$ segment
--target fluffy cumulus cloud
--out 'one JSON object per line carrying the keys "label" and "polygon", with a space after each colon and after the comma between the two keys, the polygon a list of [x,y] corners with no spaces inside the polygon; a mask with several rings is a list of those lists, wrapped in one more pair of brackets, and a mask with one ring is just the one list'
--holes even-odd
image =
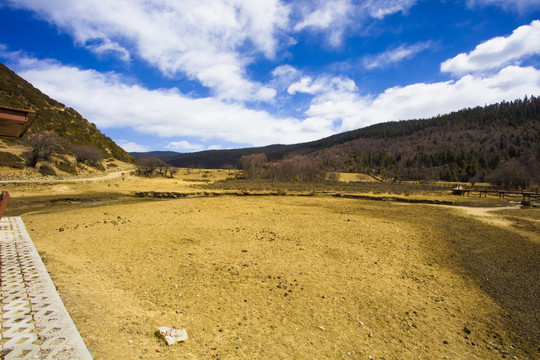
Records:
{"label": "fluffy cumulus cloud", "polygon": [[114,141],[126,151],[129,152],[147,152],[151,150],[151,149],[146,146],[138,144],[134,142],[128,140],[122,139],[118,139]]}
{"label": "fluffy cumulus cloud", "polygon": [[[207,141],[217,140],[232,143],[256,145],[265,145],[273,143],[293,143],[321,138],[332,134],[333,128],[311,127],[300,119],[273,116],[269,112],[250,109],[241,104],[224,102],[215,98],[190,98],[175,88],[152,90],[133,84],[114,73],[102,73],[92,70],[86,70],[60,64],[54,61],[47,61],[19,57],[19,62],[15,67],[19,75],[29,81],[45,93],[76,109],[102,129],[115,128],[131,128],[141,133],[171,140],[167,148],[172,149],[202,150],[201,145],[188,143],[184,140],[173,140],[180,138],[194,137]],[[133,144],[126,144],[127,147],[134,148]]]}
{"label": "fluffy cumulus cloud", "polygon": [[518,63],[522,60],[530,56],[540,54],[540,21],[536,20],[529,25],[525,25],[518,28],[509,36],[505,37],[497,37],[489,40],[477,46],[474,50],[467,54],[462,53],[453,58],[447,60],[441,64],[441,71],[459,75],[468,73],[481,72],[488,70],[501,68],[503,66],[513,63]]}
{"label": "fluffy cumulus cloud", "polygon": [[47,21],[73,36],[77,43],[97,53],[112,53],[127,61],[135,54],[157,68],[164,74],[171,77],[184,76],[196,80],[213,91],[218,98],[228,100],[257,101],[269,101],[276,93],[262,84],[247,77],[245,69],[256,54],[273,59],[279,45],[280,33],[288,24],[289,7],[278,0],[257,1],[243,0],[207,0],[203,2],[196,0],[175,1],[171,0],[119,0],[115,1],[101,0],[51,0],[45,1],[23,0],[8,0],[12,6],[33,11]]}
{"label": "fluffy cumulus cloud", "polygon": [[[479,76],[467,75],[456,81],[451,81],[432,83],[420,83],[402,87],[391,88],[376,96],[362,97],[356,98],[360,107],[357,112],[358,117],[348,117],[342,124],[343,129],[353,129],[365,124],[404,119],[425,118],[447,113],[467,107],[472,107],[482,104],[489,104],[509,99],[515,99],[531,93],[536,94],[540,93],[540,71],[531,67],[525,68],[514,66],[510,66],[500,70],[496,75],[483,77]],[[352,106],[351,102],[347,101],[345,106]]]}
{"label": "fluffy cumulus cloud", "polygon": [[306,113],[309,117],[305,122],[340,123],[339,131],[346,131],[376,123],[404,119],[425,118],[454,111],[458,109],[523,97],[527,94],[540,94],[540,71],[531,67],[508,66],[492,76],[479,76],[467,75],[456,81],[451,81],[432,83],[419,83],[407,86],[390,88],[380,94],[363,96],[350,86],[340,86],[339,90],[321,92],[315,96],[309,109]]}

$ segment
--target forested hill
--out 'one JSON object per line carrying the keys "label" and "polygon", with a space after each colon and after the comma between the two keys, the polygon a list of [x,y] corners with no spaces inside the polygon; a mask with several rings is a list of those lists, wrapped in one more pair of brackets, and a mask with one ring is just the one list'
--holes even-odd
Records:
{"label": "forested hill", "polygon": [[323,170],[330,171],[377,173],[385,177],[404,179],[425,179],[459,181],[482,181],[491,179],[515,177],[539,183],[540,163],[540,98],[532,97],[487,106],[466,109],[427,119],[399,121],[378,124],[332,136],[312,142],[292,145],[274,145],[257,148],[206,151],[169,157],[168,161],[176,166],[221,167],[227,164],[236,165],[242,156],[259,153],[266,154],[268,161],[277,161],[295,155],[301,155],[317,163]]}
{"label": "forested hill", "polygon": [[96,128],[96,126],[85,119],[76,111],[47,96],[2,64],[0,64],[0,106],[10,108],[28,110],[36,112],[38,116],[24,137],[47,131],[52,131],[73,145],[91,145],[95,147],[108,157],[112,157],[127,162],[133,162],[134,158]]}
{"label": "forested hill", "polygon": [[540,184],[540,99],[532,97],[519,100],[459,111],[425,120],[412,120],[380,124],[356,131],[357,139],[320,151],[312,152],[310,156],[320,162],[325,169],[332,170],[359,172],[376,172],[388,177],[408,179],[424,179],[458,181],[490,181],[515,185]]}

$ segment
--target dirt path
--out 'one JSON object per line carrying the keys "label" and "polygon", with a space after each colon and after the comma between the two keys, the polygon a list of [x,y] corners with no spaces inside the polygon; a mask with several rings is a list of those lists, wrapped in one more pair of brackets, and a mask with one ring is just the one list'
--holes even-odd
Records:
{"label": "dirt path", "polygon": [[[450,206],[458,214],[477,219],[489,225],[495,226],[499,228],[511,231],[531,240],[532,241],[540,244],[540,234],[536,231],[525,230],[516,226],[516,222],[503,212],[522,209],[520,205],[512,205],[514,206],[500,207],[474,207]],[[540,219],[529,219],[529,221],[540,222]]]}
{"label": "dirt path", "polygon": [[503,210],[515,210],[520,209],[520,205],[504,207],[480,207],[482,208],[474,207],[454,207],[458,210],[464,212],[467,216],[472,216],[488,224],[506,228],[511,226],[512,222],[500,215],[495,213],[495,212]]}
{"label": "dirt path", "polygon": [[52,184],[57,184],[79,182],[90,182],[110,180],[116,179],[120,177],[124,174],[130,173],[134,169],[129,169],[125,170],[121,170],[107,173],[103,174],[79,177],[75,177],[66,179],[58,179],[36,180],[4,180],[0,181],[0,184],[10,184],[14,183],[29,184],[41,185]]}

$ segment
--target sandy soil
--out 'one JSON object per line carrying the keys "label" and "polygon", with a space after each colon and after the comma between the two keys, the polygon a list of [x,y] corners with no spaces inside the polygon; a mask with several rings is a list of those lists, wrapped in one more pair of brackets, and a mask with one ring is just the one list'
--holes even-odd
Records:
{"label": "sandy soil", "polygon": [[[22,215],[27,227],[75,323],[96,359],[306,359],[346,358],[365,359],[535,359],[540,357],[538,274],[540,253],[538,245],[512,229],[484,222],[462,212],[440,206],[403,204],[327,197],[237,197],[225,196],[82,206],[75,203]],[[189,341],[168,348],[154,333],[160,325],[188,329]],[[87,191],[129,193],[142,184],[127,179],[112,184],[86,183]],[[146,184],[148,190],[179,191],[189,184],[177,179]],[[52,186],[58,194],[77,194],[77,184]],[[527,212],[530,224],[538,218],[539,212]],[[511,224],[519,213],[503,214]],[[534,234],[535,228],[521,227],[520,231]],[[36,196],[48,193],[35,187]]]}

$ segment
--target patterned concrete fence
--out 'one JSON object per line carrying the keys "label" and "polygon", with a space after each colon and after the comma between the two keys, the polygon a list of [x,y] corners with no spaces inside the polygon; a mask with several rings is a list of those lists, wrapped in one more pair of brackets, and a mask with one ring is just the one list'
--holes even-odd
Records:
{"label": "patterned concrete fence", "polygon": [[0,359],[53,359],[57,360],[77,359],[84,360],[92,358],[62,302],[48,273],[20,217],[12,217],[0,219],[0,287],[1,309]]}

